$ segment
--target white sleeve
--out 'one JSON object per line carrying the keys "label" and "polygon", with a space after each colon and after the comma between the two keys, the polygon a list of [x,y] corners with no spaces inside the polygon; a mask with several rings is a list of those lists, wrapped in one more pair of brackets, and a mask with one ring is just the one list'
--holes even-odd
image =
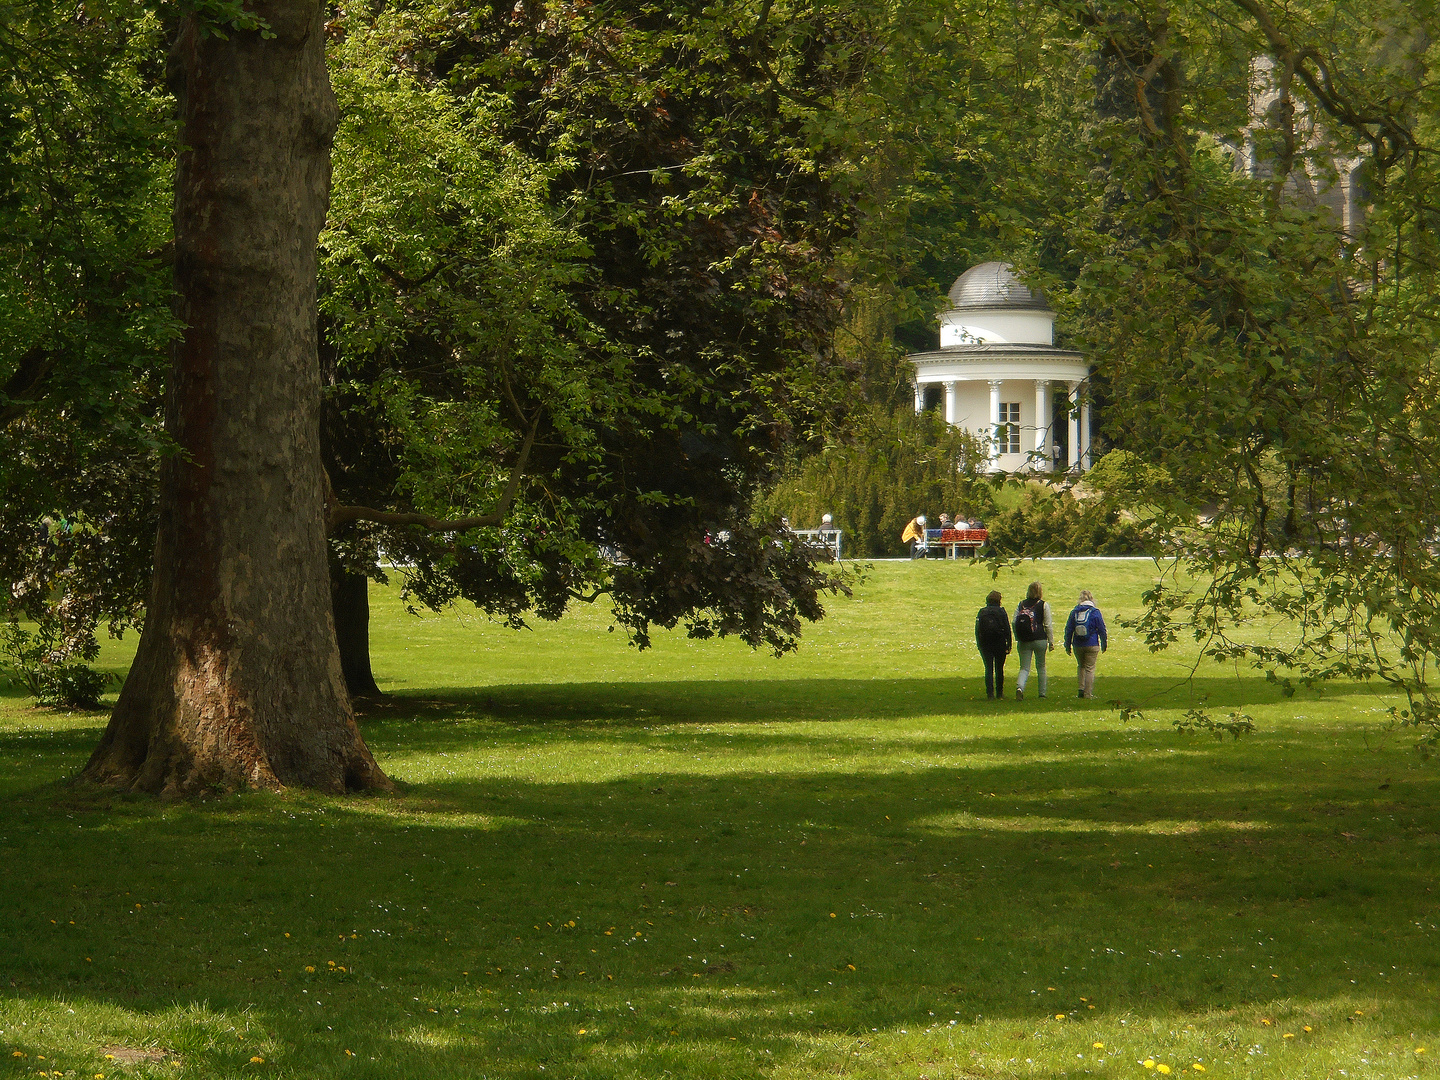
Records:
{"label": "white sleeve", "polygon": [[1052,610],[1051,606],[1048,602],[1044,602],[1043,608],[1044,612],[1044,623],[1046,636],[1048,645],[1053,647],[1055,641]]}

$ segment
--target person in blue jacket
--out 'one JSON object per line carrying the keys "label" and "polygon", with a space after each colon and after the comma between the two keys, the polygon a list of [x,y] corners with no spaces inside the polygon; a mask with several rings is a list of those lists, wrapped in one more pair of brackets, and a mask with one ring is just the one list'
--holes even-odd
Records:
{"label": "person in blue jacket", "polygon": [[1103,617],[1090,590],[1082,590],[1079,594],[1079,602],[1069,615],[1064,632],[1064,644],[1066,653],[1075,655],[1078,669],[1078,697],[1084,699],[1093,698],[1094,679],[1098,658],[1108,647],[1107,629]]}

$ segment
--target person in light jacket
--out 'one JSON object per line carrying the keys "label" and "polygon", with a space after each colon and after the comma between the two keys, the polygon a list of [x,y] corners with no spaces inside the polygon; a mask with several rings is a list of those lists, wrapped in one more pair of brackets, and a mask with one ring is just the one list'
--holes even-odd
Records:
{"label": "person in light jacket", "polygon": [[924,557],[927,547],[925,534],[927,521],[925,515],[921,514],[910,521],[905,527],[902,533],[902,543],[910,544],[910,555],[912,559]]}
{"label": "person in light jacket", "polygon": [[1033,656],[1038,683],[1038,696],[1043,699],[1047,696],[1048,680],[1046,665],[1047,653],[1055,648],[1052,608],[1043,598],[1043,588],[1039,581],[1029,584],[1026,598],[1020,602],[1012,620],[1020,667],[1016,682],[1016,700],[1023,700]]}
{"label": "person in light jacket", "polygon": [[1073,651],[1078,666],[1078,697],[1084,699],[1093,698],[1094,677],[1098,658],[1108,647],[1107,631],[1103,617],[1090,590],[1082,590],[1079,594],[1079,602],[1069,615],[1064,632],[1064,645],[1068,655]]}

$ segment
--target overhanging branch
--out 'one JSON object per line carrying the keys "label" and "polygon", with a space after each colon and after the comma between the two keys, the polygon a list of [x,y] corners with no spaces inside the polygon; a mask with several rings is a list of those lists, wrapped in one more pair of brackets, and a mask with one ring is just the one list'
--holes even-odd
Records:
{"label": "overhanging branch", "polygon": [[[333,498],[333,491],[327,492],[329,530],[333,533],[338,526],[353,521],[364,521],[393,526],[417,526],[436,532],[458,532],[502,523],[516,494],[536,438],[542,412],[537,411],[526,435],[501,497],[495,508],[487,514],[451,519],[443,519],[416,512],[396,512],[377,510],[366,506],[337,504]],[[326,472],[327,489],[331,485]]]}

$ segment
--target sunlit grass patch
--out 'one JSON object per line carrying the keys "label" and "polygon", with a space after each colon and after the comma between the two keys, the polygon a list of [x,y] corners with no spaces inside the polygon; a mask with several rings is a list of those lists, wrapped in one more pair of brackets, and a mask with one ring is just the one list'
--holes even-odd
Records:
{"label": "sunlit grass patch", "polygon": [[1243,821],[1157,819],[1143,822],[1104,821],[1091,819],[1061,818],[1030,815],[1003,817],[962,813],[945,818],[918,819],[914,823],[915,828],[928,828],[942,833],[949,830],[966,830],[986,832],[1011,832],[1061,834],[1096,833],[1168,836],[1194,835],[1207,832],[1251,832],[1268,830],[1273,827],[1265,822]]}

